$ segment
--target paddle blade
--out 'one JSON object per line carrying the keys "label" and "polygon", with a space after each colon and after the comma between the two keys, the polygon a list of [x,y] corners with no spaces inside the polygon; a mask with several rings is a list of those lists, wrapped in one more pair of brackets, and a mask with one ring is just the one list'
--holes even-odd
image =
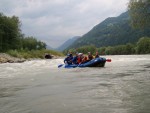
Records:
{"label": "paddle blade", "polygon": [[111,59],[106,59],[107,62],[111,62]]}
{"label": "paddle blade", "polygon": [[62,67],[64,64],[60,64],[59,66],[58,64],[58,68]]}

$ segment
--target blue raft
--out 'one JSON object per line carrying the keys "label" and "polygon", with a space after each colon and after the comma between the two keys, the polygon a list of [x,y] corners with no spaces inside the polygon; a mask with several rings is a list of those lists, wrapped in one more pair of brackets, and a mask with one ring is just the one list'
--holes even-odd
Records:
{"label": "blue raft", "polygon": [[80,68],[85,67],[104,67],[106,62],[106,58],[100,57],[98,58],[92,59],[92,60],[82,64],[72,64],[70,65],[66,64],[62,64],[58,65],[58,68],[62,67],[67,68],[71,68],[82,67]]}

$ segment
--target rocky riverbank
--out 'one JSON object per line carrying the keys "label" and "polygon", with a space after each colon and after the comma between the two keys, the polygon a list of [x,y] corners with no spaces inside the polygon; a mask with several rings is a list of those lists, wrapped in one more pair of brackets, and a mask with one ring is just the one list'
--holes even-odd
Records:
{"label": "rocky riverbank", "polygon": [[[0,53],[0,64],[3,63],[21,63],[25,61],[34,59],[33,57],[32,59],[30,58],[31,59],[18,58],[11,56],[5,53]],[[57,59],[61,57],[59,56],[51,55],[51,58],[45,58],[48,59]],[[44,59],[44,56],[43,57]]]}
{"label": "rocky riverbank", "polygon": [[0,63],[20,63],[26,61],[26,59],[22,58],[16,58],[4,53],[0,53]]}

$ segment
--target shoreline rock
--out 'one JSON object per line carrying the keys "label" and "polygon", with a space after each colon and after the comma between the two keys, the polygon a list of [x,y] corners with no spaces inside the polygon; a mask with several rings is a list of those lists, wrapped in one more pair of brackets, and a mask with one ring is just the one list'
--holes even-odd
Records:
{"label": "shoreline rock", "polygon": [[21,63],[25,61],[27,60],[23,58],[17,58],[9,55],[5,53],[0,53],[0,63]]}
{"label": "shoreline rock", "polygon": [[46,53],[44,56],[45,59],[55,59],[62,58],[60,56],[56,56],[56,55]]}

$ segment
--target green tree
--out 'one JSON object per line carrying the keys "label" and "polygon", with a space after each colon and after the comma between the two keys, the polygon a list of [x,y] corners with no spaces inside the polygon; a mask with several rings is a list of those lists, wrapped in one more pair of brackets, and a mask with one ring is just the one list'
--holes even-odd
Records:
{"label": "green tree", "polygon": [[106,53],[105,54],[106,48],[107,47],[100,47],[102,48],[97,48],[96,52],[97,50],[100,55],[105,55]]}
{"label": "green tree", "polygon": [[146,37],[144,37],[140,39],[137,44],[137,53],[140,54],[149,54],[150,52],[150,38]]}
{"label": "green tree", "polygon": [[37,50],[46,49],[46,43],[42,42],[43,41],[38,41],[36,38],[32,37],[26,37],[21,39],[22,47],[23,49],[28,50]]}
{"label": "green tree", "polygon": [[150,27],[150,0],[130,0],[128,7],[129,8],[129,12],[131,19],[131,23],[133,27],[137,28],[141,28]]}
{"label": "green tree", "polygon": [[4,51],[3,52],[8,50],[11,49],[16,49],[20,48],[20,37],[19,37],[21,32],[20,27],[20,23],[19,18],[14,16],[12,17],[8,17],[4,15],[1,12],[0,15],[0,51]]}
{"label": "green tree", "polygon": [[36,47],[36,49],[41,50],[42,49],[46,49],[46,43],[42,42],[43,41],[38,41]]}
{"label": "green tree", "polygon": [[24,50],[22,49],[29,50],[37,50],[46,49],[46,43],[42,42],[43,41],[38,41],[36,38],[32,37],[25,37],[25,35],[21,33],[20,26],[21,28],[21,23],[18,17],[14,16],[10,17],[6,16],[2,13],[0,13],[0,52],[5,52],[9,50]]}
{"label": "green tree", "polygon": [[112,54],[113,47],[109,46],[105,49],[105,54],[109,55],[113,55]]}
{"label": "green tree", "polygon": [[136,50],[135,49],[135,45],[133,44],[127,43],[129,44],[126,44],[125,48],[126,52],[123,54],[135,54]]}

